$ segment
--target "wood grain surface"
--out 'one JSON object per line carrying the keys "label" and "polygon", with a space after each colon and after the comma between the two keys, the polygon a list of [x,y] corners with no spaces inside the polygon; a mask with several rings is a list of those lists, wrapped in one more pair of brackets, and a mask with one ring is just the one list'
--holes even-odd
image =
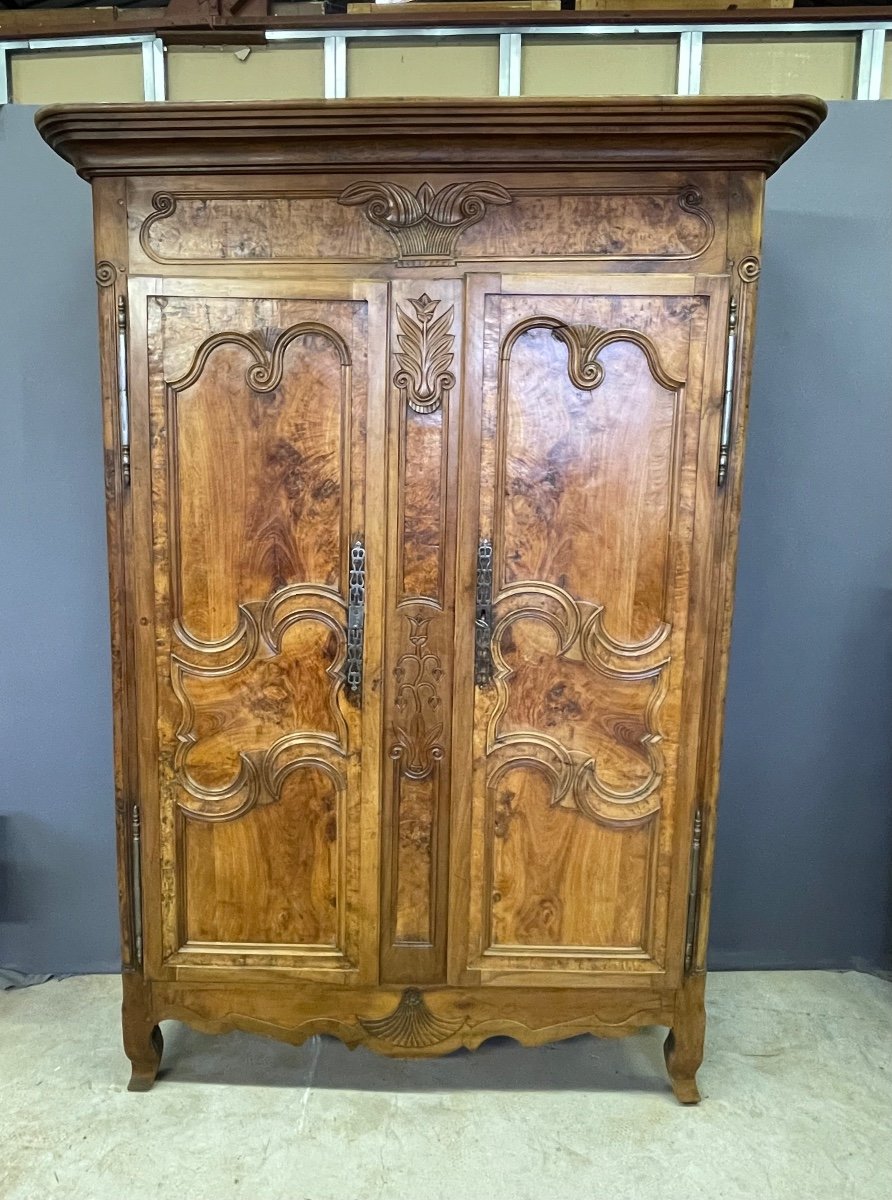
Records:
{"label": "wood grain surface", "polygon": [[[530,1045],[587,1031],[608,1037],[663,1023],[669,1079],[679,1100],[694,1103],[705,1030],[704,979],[719,760],[765,178],[818,126],[824,106],[808,98],[370,104],[52,108],[38,116],[40,132],[94,184],[115,697],[115,783],[124,978],[124,1039],[135,1091],[151,1087],[163,1050],[158,1021],[175,1017],[209,1031],[246,1029],[294,1042],[321,1032],[398,1057],[440,1054],[505,1034]],[[728,480],[717,479],[723,411],[731,431]],[[491,609],[477,559],[480,542],[492,547]],[[130,416],[130,479],[122,469],[121,416]],[[123,359],[117,313],[124,302]]]}

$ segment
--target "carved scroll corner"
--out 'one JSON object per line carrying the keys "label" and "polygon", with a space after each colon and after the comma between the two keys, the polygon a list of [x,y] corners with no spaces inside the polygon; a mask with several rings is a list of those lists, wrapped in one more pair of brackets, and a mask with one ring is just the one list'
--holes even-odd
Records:
{"label": "carved scroll corner", "polygon": [[338,197],[338,204],[360,207],[366,218],[389,234],[398,249],[397,266],[454,264],[458,239],[467,228],[483,219],[489,206],[509,204],[514,197],[500,184],[485,181],[450,184],[437,191],[426,181],[414,192],[400,184],[358,180],[343,190]]}
{"label": "carved scroll corner", "polygon": [[761,265],[759,257],[755,255],[749,255],[740,259],[737,264],[737,274],[744,283],[754,283],[759,277],[761,269]]}
{"label": "carved scroll corner", "polygon": [[604,378],[604,367],[598,360],[598,355],[603,347],[606,329],[591,325],[568,325],[560,324],[552,329],[552,336],[567,347],[568,353],[567,371],[573,386],[581,390],[592,390],[598,387]]}
{"label": "carved scroll corner", "polygon": [[395,1009],[385,1017],[376,1019],[357,1018],[359,1024],[371,1037],[394,1046],[407,1049],[419,1049],[441,1043],[456,1035],[466,1023],[466,1019],[448,1019],[435,1015],[429,1007],[421,990],[415,987],[408,987],[404,991]]}
{"label": "carved scroll corner", "polygon": [[100,260],[96,262],[95,273],[95,279],[98,286],[103,287],[107,287],[113,285],[116,281],[118,277],[118,270],[114,263],[108,260]]}
{"label": "carved scroll corner", "polygon": [[706,237],[704,243],[696,252],[696,256],[703,254],[711,246],[715,236],[715,223],[712,216],[705,205],[703,194],[699,188],[691,184],[685,184],[678,192],[678,205],[682,212],[695,217],[702,223],[706,232]]}
{"label": "carved scroll corner", "polygon": [[172,216],[177,209],[177,196],[173,193],[166,191],[157,191],[151,198],[151,210],[142,222],[139,231],[139,244],[146,256],[158,263],[162,263],[166,260],[159,256],[151,247],[149,243],[149,234],[156,223]]}

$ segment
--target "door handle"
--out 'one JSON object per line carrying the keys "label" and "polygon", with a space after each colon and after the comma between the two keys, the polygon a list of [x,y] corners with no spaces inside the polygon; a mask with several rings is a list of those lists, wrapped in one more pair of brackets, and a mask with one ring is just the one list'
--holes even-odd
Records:
{"label": "door handle", "polygon": [[485,537],[479,543],[477,561],[476,599],[475,620],[475,685],[486,687],[491,682],[493,670],[492,651],[492,575],[493,549],[491,541]]}
{"label": "door handle", "polygon": [[361,703],[364,641],[365,587],[365,574],[366,552],[362,539],[356,539],[351,548],[348,594],[347,630],[346,683],[348,693]]}

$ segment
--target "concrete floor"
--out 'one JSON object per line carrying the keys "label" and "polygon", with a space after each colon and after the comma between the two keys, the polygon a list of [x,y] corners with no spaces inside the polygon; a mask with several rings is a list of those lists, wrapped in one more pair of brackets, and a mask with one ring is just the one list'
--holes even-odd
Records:
{"label": "concrete floor", "polygon": [[0,995],[0,1197],[4,1200],[145,1200],[231,1200],[645,1200],[890,1200],[892,1187],[892,985],[861,973],[718,973],[710,978],[707,1058],[699,1077],[705,1101],[696,1109],[677,1106],[664,1079],[660,1030],[609,1043],[582,1037],[550,1047],[527,1050],[505,1039],[433,1062],[397,1063],[317,1037],[297,1049],[241,1033],[217,1039],[166,1023],[163,1073],[148,1096],[126,1093],[127,1065],[119,1048],[117,977],[79,977]]}

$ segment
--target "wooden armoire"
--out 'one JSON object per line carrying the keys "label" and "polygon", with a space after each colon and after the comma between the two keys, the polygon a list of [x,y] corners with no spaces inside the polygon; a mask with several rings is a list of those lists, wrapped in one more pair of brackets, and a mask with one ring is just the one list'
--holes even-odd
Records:
{"label": "wooden armoire", "polygon": [[441,1054],[503,1034],[530,1045],[577,1034],[624,1035],[646,1025],[669,1026],[665,1059],[676,1096],[693,1103],[704,1038],[704,977],[717,784],[765,178],[816,129],[826,110],[813,98],[56,106],[37,115],[41,135],[93,185],[105,437],[116,735],[116,805],[124,974],[123,1039],[136,1091],[152,1086],[162,1053],[159,1022],[173,1017],[208,1031],[251,1030],[296,1043],[319,1032],[399,1057]]}

